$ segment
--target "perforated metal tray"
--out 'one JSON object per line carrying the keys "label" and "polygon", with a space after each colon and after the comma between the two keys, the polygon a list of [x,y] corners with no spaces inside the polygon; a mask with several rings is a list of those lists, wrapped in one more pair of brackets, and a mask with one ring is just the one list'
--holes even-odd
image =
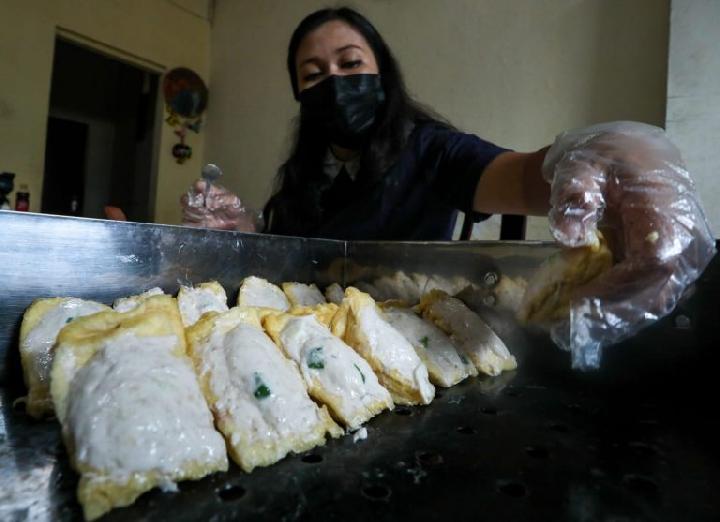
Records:
{"label": "perforated metal tray", "polygon": [[[229,472],[182,484],[178,493],[149,492],[130,507],[112,511],[105,520],[644,520],[718,520],[720,505],[715,489],[720,482],[720,463],[717,447],[720,426],[715,379],[720,319],[720,264],[716,259],[700,280],[694,293],[671,315],[630,340],[607,350],[601,371],[581,374],[570,369],[567,355],[555,349],[544,335],[521,330],[496,313],[501,335],[520,361],[518,370],[495,378],[473,379],[443,391],[429,407],[397,408],[368,422],[368,439],[353,444],[351,435],[245,475],[233,464]],[[99,279],[91,274],[104,258],[114,267],[125,266],[116,256],[138,256],[139,276],[121,284],[112,280],[89,296],[106,300],[140,286],[159,285],[172,292],[180,281],[197,282],[215,274],[231,290],[245,273],[276,274],[275,280],[292,279],[345,282],[359,264],[364,275],[434,267],[445,274],[458,274],[481,281],[489,271],[522,273],[551,251],[548,245],[502,244],[349,244],[330,242],[269,238],[126,223],[99,239],[97,232],[117,225],[99,221],[25,216],[20,227],[0,212],[0,228],[26,234],[27,252],[0,250],[3,271],[26,279],[5,281],[0,289],[0,325],[4,330],[5,377],[0,392],[0,520],[74,520],[82,517],[74,495],[77,478],[69,466],[55,421],[34,422],[12,407],[12,399],[23,393],[13,341],[23,306],[46,290],[41,275],[54,265],[53,260],[39,261],[38,241],[50,242],[49,251],[62,258],[62,246],[92,245],[89,252],[67,276],[73,284],[51,288],[84,296]],[[100,258],[101,240],[115,246],[112,256]],[[79,285],[77,271],[89,273],[87,286]],[[33,280],[21,263],[36,267]],[[64,276],[55,274],[52,285],[61,285]],[[75,227],[75,232],[56,238],[60,231]],[[114,236],[129,238],[122,249]],[[54,223],[43,231],[47,219]]]}

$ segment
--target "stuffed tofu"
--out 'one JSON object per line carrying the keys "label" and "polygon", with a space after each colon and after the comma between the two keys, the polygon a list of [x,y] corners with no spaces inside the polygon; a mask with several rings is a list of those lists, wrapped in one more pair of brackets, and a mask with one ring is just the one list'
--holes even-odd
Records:
{"label": "stuffed tofu", "polygon": [[228,469],[224,439],[214,428],[212,415],[203,397],[191,361],[185,354],[185,336],[175,300],[167,295],[148,298],[127,314],[109,311],[77,319],[64,328],[58,337],[51,382],[52,396],[72,465],[80,475],[77,494],[87,520],[95,519],[113,508],[132,504],[139,495],[156,487],[174,491],[176,481],[201,478],[212,472]]}
{"label": "stuffed tofu", "polygon": [[225,437],[231,456],[245,472],[251,472],[256,466],[267,466],[283,458],[290,452],[301,452],[325,443],[326,433],[337,437],[344,432],[332,420],[325,406],[319,407],[308,396],[303,379],[294,363],[288,360],[263,330],[257,312],[247,308],[234,308],[227,312],[207,314],[194,326],[187,331],[189,350],[199,376],[202,390],[213,411],[218,427]]}
{"label": "stuffed tofu", "polygon": [[437,386],[450,387],[458,383],[471,375],[477,375],[477,372],[464,356],[461,357],[448,336],[432,323],[418,316],[412,309],[399,305],[388,303],[381,305],[385,318],[390,325],[402,334],[413,347],[420,358],[427,368],[431,382]]}
{"label": "stuffed tofu", "polygon": [[238,297],[237,306],[246,307],[269,308],[283,312],[290,310],[290,303],[281,289],[275,285],[262,278],[251,276],[244,279],[241,284]]}
{"label": "stuffed tofu", "polygon": [[28,391],[26,410],[28,414],[36,418],[52,414],[53,408],[50,392],[50,374],[54,352],[53,347],[60,330],[76,318],[111,309],[97,302],[74,298],[49,298],[35,300],[24,314],[20,334],[20,353],[24,378]]}
{"label": "stuffed tofu", "polygon": [[344,291],[342,287],[337,283],[333,283],[325,288],[325,297],[327,302],[336,304],[340,305],[344,297]]}
{"label": "stuffed tofu", "polygon": [[373,282],[374,286],[388,299],[399,300],[403,301],[409,304],[416,304],[421,297],[422,291],[418,286],[416,282],[403,271],[397,271],[391,276],[384,276],[377,279]]}
{"label": "stuffed tofu", "polygon": [[314,306],[326,303],[326,299],[315,284],[307,284],[291,282],[287,283],[283,283],[282,288],[292,307],[301,306]]}
{"label": "stuffed tofu", "polygon": [[113,303],[113,309],[118,312],[124,313],[132,310],[139,306],[141,303],[150,298],[159,295],[165,295],[162,289],[158,287],[154,287],[140,294],[116,299]]}
{"label": "stuffed tofu", "polygon": [[352,430],[356,430],[365,422],[385,409],[393,409],[393,402],[389,392],[382,386],[366,361],[340,339],[334,336],[314,313],[299,314],[268,314],[263,319],[263,324],[266,330],[288,357],[292,359],[298,366],[307,386],[309,394],[316,400],[328,406],[334,418]]}
{"label": "stuffed tofu", "polygon": [[476,367],[479,372],[493,376],[498,375],[503,371],[514,370],[517,366],[516,361],[503,342],[477,314],[472,311],[459,299],[452,297],[440,290],[434,290],[422,297],[419,307],[424,317],[433,322],[450,336],[454,343]]}
{"label": "stuffed tofu", "polygon": [[215,281],[211,281],[192,287],[182,285],[179,290],[177,299],[183,325],[187,328],[193,325],[200,319],[203,314],[210,312],[224,312],[228,310],[226,293],[223,287]]}
{"label": "stuffed tofu", "polygon": [[365,358],[376,373],[381,384],[389,390],[395,402],[401,404],[429,404],[434,397],[434,388],[429,379],[428,370],[406,338],[387,322],[372,297],[350,286],[345,292],[345,297],[338,311],[332,321],[332,331]]}
{"label": "stuffed tofu", "polygon": [[611,268],[613,263],[613,256],[603,236],[598,232],[598,242],[593,245],[561,250],[544,261],[531,277],[517,313],[518,319],[524,323],[548,324],[569,319],[571,303],[575,291]]}

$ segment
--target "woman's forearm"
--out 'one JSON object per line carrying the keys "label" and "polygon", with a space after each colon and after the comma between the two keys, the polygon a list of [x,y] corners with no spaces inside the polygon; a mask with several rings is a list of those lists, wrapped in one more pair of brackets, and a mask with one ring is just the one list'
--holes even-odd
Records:
{"label": "woman's forearm", "polygon": [[486,167],[476,188],[474,199],[474,210],[483,213],[546,216],[549,210],[550,186],[542,177],[541,169],[547,147],[538,151],[530,153],[508,152],[501,154]]}

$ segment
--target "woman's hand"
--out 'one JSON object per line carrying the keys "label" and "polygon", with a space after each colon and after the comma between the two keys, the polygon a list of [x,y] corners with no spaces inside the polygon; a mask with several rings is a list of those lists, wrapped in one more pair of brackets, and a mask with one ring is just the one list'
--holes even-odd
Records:
{"label": "woman's hand", "polygon": [[187,193],[183,194],[181,198],[182,214],[183,214],[182,223],[186,225],[207,228],[248,232],[255,232],[257,227],[258,215],[244,207],[238,196],[219,185],[211,184],[209,192],[205,193],[206,185],[205,180],[197,180]]}
{"label": "woman's hand", "polygon": [[640,123],[614,122],[561,134],[547,153],[543,167],[543,176],[551,185],[551,210],[549,216],[552,233],[559,242],[570,247],[593,244],[598,241],[597,230],[601,228],[617,260],[612,269],[578,291],[574,300],[569,322],[552,330],[556,342],[573,353],[573,366],[592,367],[598,366],[601,348],[633,334],[649,322],[665,315],[672,310],[687,287],[697,279],[715,253],[714,241],[692,180],[685,168],[679,152],[661,129]]}

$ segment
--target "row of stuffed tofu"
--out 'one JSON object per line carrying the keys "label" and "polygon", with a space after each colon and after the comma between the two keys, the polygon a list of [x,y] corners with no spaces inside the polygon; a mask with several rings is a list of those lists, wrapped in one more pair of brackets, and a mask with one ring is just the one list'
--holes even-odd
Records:
{"label": "row of stuffed tofu", "polygon": [[427,294],[414,309],[400,302],[378,303],[357,288],[331,285],[324,296],[315,285],[284,283],[282,289],[258,277],[248,277],[240,286],[237,306],[228,309],[225,291],[216,281],[180,289],[176,299],[155,288],[140,295],[116,300],[112,309],[100,303],[74,298],[39,299],[26,311],[21,329],[20,350],[28,392],[27,412],[35,417],[56,413],[73,466],[80,474],[78,497],[87,519],[94,519],[114,507],[129,505],[142,493],[156,487],[172,490],[178,480],[193,479],[228,468],[227,453],[246,472],[278,461],[291,452],[301,452],[325,443],[326,437],[359,430],[364,422],[396,404],[429,404],[435,395],[434,385],[448,387],[479,373],[493,375],[516,368],[516,361],[492,330],[459,300],[437,290]]}

